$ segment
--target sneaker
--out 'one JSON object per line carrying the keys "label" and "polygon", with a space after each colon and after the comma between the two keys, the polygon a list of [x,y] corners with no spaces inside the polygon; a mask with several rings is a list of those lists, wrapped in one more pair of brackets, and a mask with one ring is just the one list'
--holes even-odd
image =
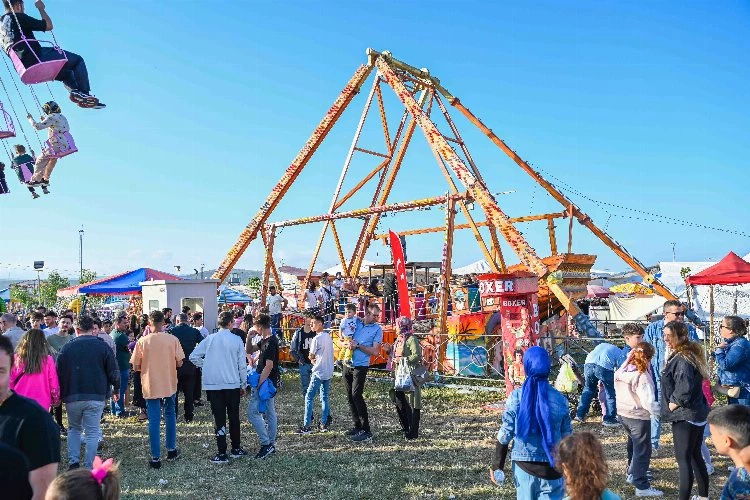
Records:
{"label": "sneaker", "polygon": [[229,462],[229,458],[226,453],[217,453],[211,460],[212,463],[221,465],[224,464],[228,464]]}
{"label": "sneaker", "polygon": [[241,447],[237,447],[239,448],[233,448],[230,452],[230,456],[233,458],[242,458],[248,456],[248,453]]}
{"label": "sneaker", "polygon": [[[32,199],[36,199],[41,197],[40,196],[38,193],[34,192],[33,194],[32,192]],[[47,192],[45,192],[45,194],[50,194]]]}
{"label": "sneaker", "polygon": [[255,456],[256,459],[264,459],[276,452],[274,445],[270,444],[272,445],[266,445],[262,446],[258,453]]}
{"label": "sneaker", "polygon": [[691,500],[708,500],[708,497],[702,497],[698,495],[693,495],[691,498]]}
{"label": "sneaker", "polygon": [[358,433],[360,430],[361,429],[354,428],[345,432],[344,435],[348,437],[351,437]]}
{"label": "sneaker", "polygon": [[159,458],[155,459],[152,458],[149,462],[149,467],[153,469],[160,469],[161,467],[161,461]]}
{"label": "sneaker", "polygon": [[138,416],[138,420],[142,422],[147,421],[148,419],[147,413],[144,411],[145,412],[141,412]]}
{"label": "sneaker", "polygon": [[621,425],[619,422],[603,421],[602,424],[603,426],[613,428],[617,427],[621,427]]}
{"label": "sneaker", "polygon": [[80,463],[76,462],[77,463],[71,463],[68,468],[68,471],[75,470],[80,468]]}
{"label": "sneaker", "polygon": [[168,450],[167,460],[169,461],[173,461],[179,459],[181,456],[181,452],[180,448],[176,448],[173,450]]}
{"label": "sneaker", "polygon": [[330,418],[329,421],[325,423],[324,422],[320,422],[318,427],[320,432],[328,432],[330,427]]}
{"label": "sneaker", "polygon": [[103,103],[99,101],[98,100],[96,105],[90,106],[91,109],[104,109],[106,108],[106,104]]}
{"label": "sneaker", "polygon": [[646,489],[637,489],[636,487],[635,494],[636,497],[660,497],[664,495],[663,491],[650,487]]}
{"label": "sneaker", "polygon": [[297,434],[302,435],[307,435],[312,433],[312,431],[310,427],[308,426],[302,426],[298,429]]}
{"label": "sneaker", "polygon": [[572,421],[575,423],[585,423],[583,422],[585,421],[577,416],[572,419]]}
{"label": "sneaker", "polygon": [[369,432],[364,430],[360,430],[353,436],[352,436],[351,440],[355,442],[367,442],[371,441],[373,436],[372,436],[371,432]]}
{"label": "sneaker", "polygon": [[98,100],[96,97],[84,92],[77,90],[72,90],[70,93],[69,98],[71,101],[82,107],[91,107],[97,104]]}
{"label": "sneaker", "polygon": [[626,481],[626,483],[632,485],[634,480],[633,474],[627,474]]}

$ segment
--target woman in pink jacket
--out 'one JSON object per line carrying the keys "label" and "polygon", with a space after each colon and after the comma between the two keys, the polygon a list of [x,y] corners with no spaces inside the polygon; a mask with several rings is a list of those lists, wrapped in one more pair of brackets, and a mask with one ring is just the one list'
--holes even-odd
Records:
{"label": "woman in pink jacket", "polygon": [[44,334],[40,329],[31,329],[23,335],[16,350],[15,359],[10,375],[10,387],[15,393],[34,400],[46,409],[60,404],[60,388],[54,360]]}
{"label": "woman in pink jacket", "polygon": [[655,353],[654,346],[645,342],[640,342],[629,354],[623,365],[615,371],[614,378],[617,414],[628,435],[627,448],[629,464],[627,482],[636,488],[636,497],[654,497],[663,496],[663,492],[651,487],[647,474],[652,453],[651,434],[651,417],[659,414],[659,403],[656,397],[656,386],[650,363]]}

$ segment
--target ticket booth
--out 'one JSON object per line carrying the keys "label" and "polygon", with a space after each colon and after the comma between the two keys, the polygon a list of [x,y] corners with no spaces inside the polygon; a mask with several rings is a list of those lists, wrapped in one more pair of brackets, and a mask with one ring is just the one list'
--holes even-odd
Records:
{"label": "ticket booth", "polygon": [[217,291],[220,280],[212,279],[204,280],[157,280],[142,282],[143,313],[147,314],[154,310],[160,310],[167,307],[171,308],[174,314],[179,314],[184,306],[189,306],[191,313],[199,312],[203,313],[205,326],[210,332],[218,328],[218,312]]}
{"label": "ticket booth", "polygon": [[538,278],[528,273],[515,273],[511,274],[487,274],[479,276],[479,289],[483,312],[500,311],[502,342],[497,344],[497,349],[502,350],[502,354],[507,394],[522,384],[525,379],[522,360],[523,354],[531,346],[536,345],[540,326],[538,300]]}

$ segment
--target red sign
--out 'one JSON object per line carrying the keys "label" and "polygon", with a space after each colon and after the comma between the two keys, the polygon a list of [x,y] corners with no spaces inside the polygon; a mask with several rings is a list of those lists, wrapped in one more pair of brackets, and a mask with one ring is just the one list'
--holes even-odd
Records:
{"label": "red sign", "polygon": [[406,271],[404,259],[403,250],[400,239],[397,233],[389,230],[389,237],[393,258],[395,273],[397,281],[399,300],[399,308],[401,316],[411,317],[409,294],[408,285],[406,278]]}

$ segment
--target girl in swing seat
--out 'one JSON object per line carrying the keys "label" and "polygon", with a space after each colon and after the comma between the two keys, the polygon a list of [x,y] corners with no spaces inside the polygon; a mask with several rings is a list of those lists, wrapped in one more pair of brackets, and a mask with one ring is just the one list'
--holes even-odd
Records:
{"label": "girl in swing seat", "polygon": [[57,103],[52,100],[42,105],[42,110],[46,115],[42,117],[40,122],[36,122],[29,113],[27,117],[31,125],[37,130],[48,129],[48,142],[50,146],[50,150],[44,149],[41,154],[36,160],[34,168],[34,174],[29,184],[30,186],[41,185],[45,190],[49,183],[51,174],[56,165],[58,159],[50,156],[52,153],[57,152],[65,151],[71,148],[65,135],[70,130],[68,122]]}
{"label": "girl in swing seat", "polygon": [[[14,146],[16,156],[12,160],[12,168],[15,170],[19,180],[24,186],[25,184],[35,200],[40,197],[36,192],[34,187],[28,184],[26,179],[23,172],[23,166],[25,165],[31,174],[34,175],[34,165],[35,161],[34,156],[34,151],[31,149],[31,155],[27,154],[26,149],[23,145],[18,144]],[[42,187],[44,194],[49,194],[47,187],[43,185]]]}

